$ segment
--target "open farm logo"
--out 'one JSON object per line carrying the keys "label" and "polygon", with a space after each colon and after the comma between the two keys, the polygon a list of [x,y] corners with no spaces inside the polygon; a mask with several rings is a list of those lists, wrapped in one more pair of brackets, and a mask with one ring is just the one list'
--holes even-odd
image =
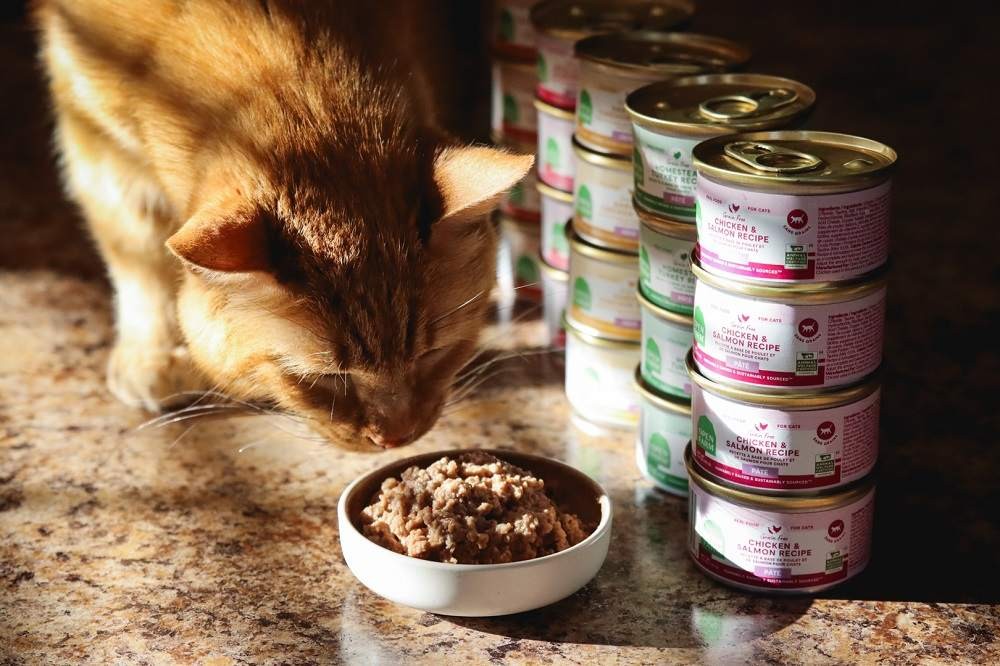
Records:
{"label": "open farm logo", "polygon": [[813,338],[819,333],[819,326],[817,320],[810,318],[806,318],[799,322],[798,329],[799,334],[804,338]]}
{"label": "open farm logo", "polygon": [[759,423],[755,423],[755,429],[759,432],[764,432],[768,429],[768,424],[765,422],[757,422]]}
{"label": "open farm logo", "polygon": [[745,323],[749,321],[750,317],[749,315],[745,314],[738,314],[738,319],[740,323]]}
{"label": "open farm logo", "polygon": [[786,220],[788,225],[791,229],[798,230],[805,228],[808,224],[809,219],[807,213],[801,209],[794,209],[788,213]]}
{"label": "open farm logo", "polygon": [[731,213],[736,214],[740,210],[741,206],[734,203],[731,203],[728,208],[728,209]]}
{"label": "open farm logo", "polygon": [[827,441],[834,437],[836,430],[835,424],[831,421],[823,421],[817,428],[816,433],[818,438],[823,441]]}
{"label": "open farm logo", "polygon": [[829,525],[828,530],[828,534],[830,538],[835,539],[839,538],[843,534],[845,527],[844,521],[840,519],[836,519]]}
{"label": "open farm logo", "polygon": [[777,525],[773,525],[768,527],[768,532],[771,534],[775,535],[779,534],[782,530],[782,526]]}

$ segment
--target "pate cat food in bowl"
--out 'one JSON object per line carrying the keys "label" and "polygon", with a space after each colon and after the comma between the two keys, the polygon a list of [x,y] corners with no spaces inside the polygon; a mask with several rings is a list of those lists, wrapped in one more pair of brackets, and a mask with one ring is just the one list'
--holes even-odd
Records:
{"label": "pate cat food in bowl", "polygon": [[611,524],[611,502],[601,487],[580,471],[555,460],[518,452],[466,450],[423,454],[391,463],[354,481],[342,494],[338,508],[341,546],[349,568],[364,586],[392,601],[425,611],[458,616],[489,616],[516,613],[544,606],[571,595],[595,576],[607,555]]}

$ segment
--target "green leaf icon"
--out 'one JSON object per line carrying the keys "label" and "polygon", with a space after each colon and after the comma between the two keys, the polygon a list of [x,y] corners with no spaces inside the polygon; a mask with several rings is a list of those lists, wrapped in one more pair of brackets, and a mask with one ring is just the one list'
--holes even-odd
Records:
{"label": "green leaf icon", "polygon": [[546,142],[545,159],[545,164],[555,169],[559,168],[561,160],[559,145],[555,139],[550,137]]}
{"label": "green leaf icon", "polygon": [[645,246],[640,245],[639,252],[639,264],[640,282],[648,289],[651,278],[651,273],[650,260]]}
{"label": "green leaf icon", "polygon": [[592,297],[589,285],[584,278],[578,277],[574,283],[573,301],[575,305],[588,312],[592,306]]}
{"label": "green leaf icon", "polygon": [[515,124],[518,122],[519,113],[516,101],[511,95],[505,93],[503,100],[503,117],[505,122]]}
{"label": "green leaf icon", "polygon": [[581,185],[577,192],[576,199],[576,212],[584,219],[590,220],[592,218],[593,212],[592,198],[589,189],[586,185]]}
{"label": "green leaf icon", "polygon": [[643,371],[644,376],[649,373],[656,375],[660,373],[662,368],[662,360],[661,353],[655,340],[651,337],[646,340],[645,361]]}
{"label": "green leaf icon", "polygon": [[579,97],[578,108],[578,115],[579,119],[582,124],[588,125],[592,122],[593,108],[591,97],[586,89],[581,89]]}
{"label": "green leaf icon", "polygon": [[694,313],[693,332],[695,340],[699,346],[704,347],[706,331],[706,326],[703,313],[700,307],[696,307]]}
{"label": "green leaf icon", "polygon": [[716,433],[713,424],[707,416],[703,415],[699,417],[696,438],[697,446],[710,455],[715,455],[716,449]]}

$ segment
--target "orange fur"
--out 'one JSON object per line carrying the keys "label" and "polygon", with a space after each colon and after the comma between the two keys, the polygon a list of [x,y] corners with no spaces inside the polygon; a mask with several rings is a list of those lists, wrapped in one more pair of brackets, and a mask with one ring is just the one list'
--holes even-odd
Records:
{"label": "orange fur", "polygon": [[308,418],[315,429],[341,445],[361,448],[368,439],[385,447],[413,441],[435,422],[456,372],[472,355],[494,269],[495,237],[483,215],[530,167],[532,158],[457,144],[434,125],[424,55],[441,56],[426,45],[428,8],[406,0],[365,3],[271,0],[39,0],[35,7],[57,118],[56,138],[69,191],[82,209],[109,270],[116,292],[117,340],[109,362],[109,386],[124,401],[157,410],[182,390],[218,387],[238,399],[270,404]]}

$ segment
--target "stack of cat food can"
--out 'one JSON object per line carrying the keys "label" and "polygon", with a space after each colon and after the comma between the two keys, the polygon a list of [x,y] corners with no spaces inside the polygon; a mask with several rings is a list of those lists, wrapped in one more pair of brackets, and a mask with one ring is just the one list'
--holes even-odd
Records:
{"label": "stack of cat food can", "polygon": [[[534,33],[529,15],[533,0],[497,0],[494,6],[492,52],[492,93],[491,134],[494,142],[518,153],[534,153],[537,140],[537,118],[533,104],[536,81]],[[507,296],[517,295],[532,298],[541,295],[541,273],[539,263],[541,206],[536,175],[533,171],[503,196],[496,217],[502,240],[498,265],[498,277],[501,289]]]}
{"label": "stack of cat food can", "polygon": [[695,173],[691,154],[694,146],[705,139],[749,130],[782,127],[798,121],[811,109],[816,97],[810,88],[793,80],[758,74],[729,73],[690,76],[651,84],[629,93],[624,104],[634,133],[633,167],[634,183],[633,204],[640,220],[639,275],[638,300],[641,308],[643,354],[635,377],[642,399],[642,418],[636,444],[636,459],[641,473],[662,489],[682,496],[688,493],[688,477],[683,452],[691,435],[691,384],[685,362],[692,344],[695,279],[690,267],[696,240],[695,211]]}
{"label": "stack of cat food can", "polygon": [[695,146],[698,245],[695,250],[694,346],[688,362],[692,392],[692,442],[685,457],[691,482],[689,546],[696,564],[712,577],[731,585],[755,591],[809,593],[829,588],[861,572],[869,560],[875,487],[872,473],[877,459],[880,388],[877,372],[882,360],[889,222],[890,171],[896,159],[895,151],[876,141],[835,133],[807,131],[768,131],[737,134],[710,139]]}
{"label": "stack of cat food can", "polygon": [[[564,342],[563,322],[567,296],[570,245],[566,228],[574,213],[574,194],[583,183],[585,196],[595,196],[586,218],[624,229],[624,240],[615,232],[602,246],[634,253],[635,237],[627,235],[638,226],[632,220],[617,226],[613,219],[603,219],[606,211],[618,216],[635,217],[627,207],[628,193],[612,191],[624,180],[628,180],[629,159],[610,151],[591,151],[581,147],[573,138],[581,67],[574,55],[574,45],[584,38],[613,31],[640,27],[658,30],[668,29],[689,18],[693,9],[691,4],[681,0],[622,3],[618,0],[547,0],[534,6],[529,12],[537,50],[537,84],[534,105],[537,112],[537,187],[541,205],[541,267],[545,314],[551,342]],[[627,390],[619,393],[614,406],[597,397],[583,401],[583,391],[577,392],[576,408],[591,413],[600,421],[624,426],[635,420],[631,413],[634,403]],[[591,366],[576,369],[589,376],[610,377],[615,373],[610,369]],[[596,400],[608,409],[594,411],[583,406]],[[619,350],[618,356],[627,356],[627,346]],[[577,336],[572,344],[579,348],[581,338]]]}

